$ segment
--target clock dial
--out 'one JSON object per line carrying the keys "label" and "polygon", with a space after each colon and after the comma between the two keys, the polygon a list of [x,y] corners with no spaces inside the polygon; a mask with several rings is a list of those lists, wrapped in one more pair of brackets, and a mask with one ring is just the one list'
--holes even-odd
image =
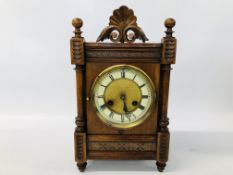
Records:
{"label": "clock dial", "polygon": [[102,121],[114,127],[121,128],[130,128],[139,124],[143,122],[150,113],[154,101],[155,95],[154,87],[152,82],[145,72],[138,68],[133,66],[125,65],[116,65],[118,66],[113,66],[103,71],[96,79],[93,85],[92,90],[92,101],[98,115]]}

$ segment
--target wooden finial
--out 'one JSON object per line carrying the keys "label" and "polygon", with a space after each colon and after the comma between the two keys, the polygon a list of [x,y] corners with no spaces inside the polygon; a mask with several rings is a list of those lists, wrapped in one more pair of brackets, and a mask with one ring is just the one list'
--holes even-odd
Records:
{"label": "wooden finial", "polygon": [[171,18],[167,18],[169,19],[166,19],[164,24],[167,29],[168,30],[164,32],[168,35],[166,36],[172,36],[173,30],[171,29],[175,26],[176,22],[175,19]]}
{"label": "wooden finial", "polygon": [[72,25],[73,25],[75,29],[74,33],[76,38],[77,37],[80,38],[81,36],[82,31],[79,29],[82,27],[83,23],[82,19],[78,18],[74,18],[72,21]]}

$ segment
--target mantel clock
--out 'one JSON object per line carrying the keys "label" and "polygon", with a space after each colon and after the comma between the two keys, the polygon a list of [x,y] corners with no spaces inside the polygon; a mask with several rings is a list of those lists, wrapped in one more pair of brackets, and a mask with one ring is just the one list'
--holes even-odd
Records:
{"label": "mantel clock", "polygon": [[[159,171],[163,171],[166,165],[168,159],[169,141],[170,136],[168,127],[169,121],[167,115],[168,103],[169,81],[171,68],[171,64],[175,64],[176,50],[176,39],[172,36],[173,32],[172,28],[175,26],[175,20],[169,17],[165,22],[166,34],[161,43],[145,43],[148,39],[142,29],[138,26],[136,17],[132,9],[122,5],[119,9],[114,10],[113,14],[110,18],[109,24],[100,34],[96,42],[86,42],[81,35],[82,20],[78,18],[73,19],[72,24],[75,28],[74,35],[70,40],[71,50],[71,63],[75,65],[77,90],[77,102],[78,114],[76,118],[76,126],[74,135],[75,145],[75,158],[80,171],[84,171],[86,167],[88,159],[121,160],[139,159],[140,160],[156,160],[156,164]],[[111,42],[102,42],[107,39]],[[134,42],[140,40],[143,42]]]}

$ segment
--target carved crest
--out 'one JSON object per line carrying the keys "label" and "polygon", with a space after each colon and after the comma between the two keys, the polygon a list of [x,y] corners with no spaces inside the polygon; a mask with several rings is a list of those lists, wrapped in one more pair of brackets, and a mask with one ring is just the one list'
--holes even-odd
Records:
{"label": "carved crest", "polygon": [[109,26],[103,29],[97,40],[97,42],[102,41],[106,39],[110,39],[113,42],[119,42],[123,43],[126,42],[130,43],[136,41],[134,40],[139,39],[143,41],[144,42],[148,40],[148,39],[141,28],[137,25],[137,19],[135,15],[134,17],[134,13],[133,10],[125,6],[121,6],[119,9],[115,10],[114,10],[113,14],[110,18]]}

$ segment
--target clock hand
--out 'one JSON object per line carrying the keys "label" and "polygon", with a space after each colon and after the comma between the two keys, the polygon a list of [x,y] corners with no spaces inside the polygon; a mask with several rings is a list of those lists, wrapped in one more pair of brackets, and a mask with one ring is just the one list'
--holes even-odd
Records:
{"label": "clock hand", "polygon": [[124,100],[124,108],[123,109],[126,114],[128,111],[127,105],[126,104]]}
{"label": "clock hand", "polygon": [[126,114],[128,111],[128,109],[125,101],[126,97],[125,95],[121,95],[121,97],[120,97],[123,102],[124,107],[123,105],[123,110]]}

